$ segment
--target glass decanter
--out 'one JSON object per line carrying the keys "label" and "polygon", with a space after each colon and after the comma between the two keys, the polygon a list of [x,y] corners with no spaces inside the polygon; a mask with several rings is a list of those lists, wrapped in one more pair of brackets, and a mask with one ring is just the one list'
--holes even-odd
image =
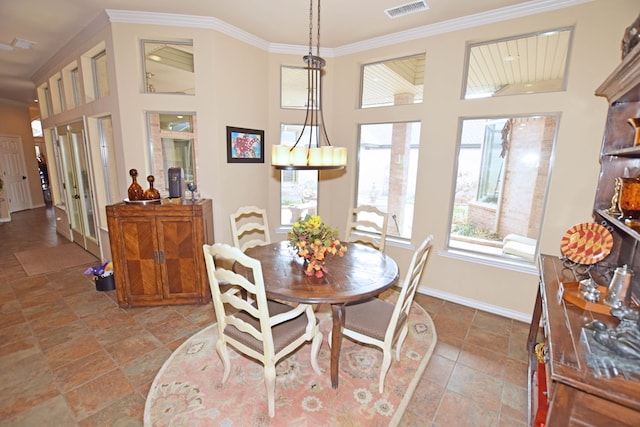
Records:
{"label": "glass decanter", "polygon": [[148,177],[147,175],[147,182],[149,183],[149,187],[148,189],[144,191],[144,199],[147,200],[154,200],[159,199],[161,198],[160,194],[158,190],[154,188],[154,183],[155,179],[153,175],[149,175]]}
{"label": "glass decanter", "polygon": [[137,183],[137,179],[138,173],[137,169],[132,169],[128,172],[132,179],[132,183],[128,189],[128,197],[130,201],[140,200],[144,200],[144,192],[141,186]]}

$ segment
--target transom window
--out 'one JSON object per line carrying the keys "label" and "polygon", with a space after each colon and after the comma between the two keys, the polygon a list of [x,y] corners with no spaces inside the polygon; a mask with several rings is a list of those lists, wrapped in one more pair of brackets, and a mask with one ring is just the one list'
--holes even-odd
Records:
{"label": "transom window", "polygon": [[161,93],[182,94],[195,95],[195,73],[193,47],[192,41],[179,42],[175,41],[160,41],[142,40],[143,62],[143,77],[144,81],[143,88],[143,93]]}
{"label": "transom window", "polygon": [[401,105],[422,103],[424,82],[425,54],[417,55],[394,59],[363,65],[362,74],[361,108]]}
{"label": "transom window", "polygon": [[470,99],[510,95],[560,91],[565,90],[566,80],[566,73],[572,37],[572,28],[561,28],[496,40],[467,44],[466,65],[463,93],[463,99]]}

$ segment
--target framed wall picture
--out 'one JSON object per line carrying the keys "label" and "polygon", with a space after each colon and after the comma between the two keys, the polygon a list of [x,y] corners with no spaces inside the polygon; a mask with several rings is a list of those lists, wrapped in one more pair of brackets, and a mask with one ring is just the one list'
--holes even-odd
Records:
{"label": "framed wall picture", "polygon": [[240,128],[227,126],[227,163],[264,163],[264,131],[251,129]]}

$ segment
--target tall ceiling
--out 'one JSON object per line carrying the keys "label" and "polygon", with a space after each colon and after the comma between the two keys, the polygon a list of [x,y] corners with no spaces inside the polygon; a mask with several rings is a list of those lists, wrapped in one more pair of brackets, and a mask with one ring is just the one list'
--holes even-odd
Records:
{"label": "tall ceiling", "polygon": [[[0,0],[0,98],[28,104],[35,99],[35,86],[31,79],[34,73],[88,24],[107,9],[129,11],[136,11],[213,17],[264,40],[268,44],[307,45],[309,30],[309,2],[304,0],[187,0],[179,2],[170,0]],[[426,0],[427,10],[391,19],[384,10],[414,2],[409,0],[321,0],[321,46],[334,49],[387,35],[454,22],[469,26],[467,20],[474,19],[481,21],[490,13],[521,16],[593,0]],[[35,42],[31,49],[13,47],[15,39]]]}

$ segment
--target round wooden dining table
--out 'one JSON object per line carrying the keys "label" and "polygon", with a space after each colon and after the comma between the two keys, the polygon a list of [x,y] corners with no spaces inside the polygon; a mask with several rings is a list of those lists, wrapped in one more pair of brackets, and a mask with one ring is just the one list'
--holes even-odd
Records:
{"label": "round wooden dining table", "polygon": [[395,284],[399,277],[399,270],[396,262],[389,256],[365,245],[353,243],[345,243],[347,250],[343,257],[336,256],[326,262],[328,272],[321,278],[304,275],[302,260],[289,245],[287,240],[247,249],[245,253],[261,262],[267,298],[310,304],[330,304],[332,312],[332,329],[330,370],[332,387],[336,389],[338,385],[339,360],[342,334],[345,318],[345,304],[359,302],[379,294]]}

